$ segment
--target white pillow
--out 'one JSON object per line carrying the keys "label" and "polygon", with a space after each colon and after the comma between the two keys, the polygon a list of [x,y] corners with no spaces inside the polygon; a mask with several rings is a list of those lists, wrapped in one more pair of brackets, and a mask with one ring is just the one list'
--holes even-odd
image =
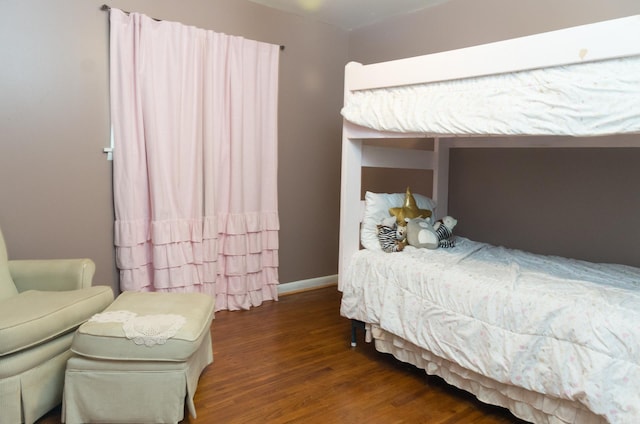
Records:
{"label": "white pillow", "polygon": [[[405,193],[395,193],[391,194],[385,193],[374,193],[367,191],[365,194],[365,208],[364,215],[361,226],[361,243],[366,249],[375,250],[382,250],[377,235],[377,225],[381,224],[384,219],[390,217],[389,209],[393,207],[401,207],[404,203],[405,197]],[[418,208],[431,210],[434,217],[435,215],[436,202],[425,196],[413,193],[413,196],[416,202]]]}

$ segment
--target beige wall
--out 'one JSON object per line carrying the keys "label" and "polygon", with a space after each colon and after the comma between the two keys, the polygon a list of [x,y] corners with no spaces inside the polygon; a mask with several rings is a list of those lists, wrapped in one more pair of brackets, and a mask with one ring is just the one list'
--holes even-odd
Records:
{"label": "beige wall", "polygon": [[[97,264],[95,283],[117,285],[113,246],[113,212],[110,162],[106,161],[102,148],[108,144],[108,14],[99,10],[104,1],[84,0],[6,0],[1,2],[0,26],[0,220],[11,259],[36,258],[91,257]],[[346,61],[348,33],[327,25],[316,23],[243,0],[110,0],[111,6],[230,34],[286,46],[281,55],[279,103],[279,202],[281,223],[280,242],[280,279],[282,283],[336,274],[337,256],[341,121],[338,114],[342,101],[343,66]]]}
{"label": "beige wall", "polygon": [[[476,239],[537,252],[575,257],[593,261],[616,262],[640,266],[640,226],[635,225],[640,208],[640,149],[454,149],[451,154],[449,212],[460,220],[456,233]],[[452,49],[640,13],[640,2],[636,0],[482,0],[451,0],[446,3],[411,15],[399,17],[352,32],[349,38],[349,60],[370,63]]]}
{"label": "beige wall", "polygon": [[458,232],[474,239],[540,253],[572,257],[591,261],[622,263],[640,267],[640,226],[636,225],[640,209],[640,149],[535,149],[454,149],[451,154],[450,214],[459,218]]}

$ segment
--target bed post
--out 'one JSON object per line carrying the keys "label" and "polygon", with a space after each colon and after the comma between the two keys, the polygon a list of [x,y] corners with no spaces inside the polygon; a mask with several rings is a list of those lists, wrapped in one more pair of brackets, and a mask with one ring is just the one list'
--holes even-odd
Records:
{"label": "bed post", "polygon": [[[361,214],[361,177],[362,155],[362,140],[350,138],[349,129],[350,124],[345,120],[343,124],[342,145],[340,217],[339,240],[339,256],[338,289],[341,289],[341,282],[348,265],[349,260],[359,248],[359,230]],[[363,65],[353,62],[346,65],[345,70],[345,101],[350,92],[350,71]]]}
{"label": "bed post", "polygon": [[433,174],[433,191],[432,195],[436,203],[436,219],[442,218],[448,214],[448,190],[449,168],[449,145],[446,139],[434,138],[434,146],[435,164]]}
{"label": "bed post", "polygon": [[361,176],[362,144],[362,140],[352,140],[343,134],[342,153],[340,223],[339,250],[339,263],[338,286],[340,290],[343,275],[347,268],[349,260],[359,248],[359,233],[361,206],[360,194],[361,190]]}

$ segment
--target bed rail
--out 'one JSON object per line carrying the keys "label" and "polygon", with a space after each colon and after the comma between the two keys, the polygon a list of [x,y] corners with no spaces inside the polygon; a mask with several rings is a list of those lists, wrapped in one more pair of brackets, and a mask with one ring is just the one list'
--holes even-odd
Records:
{"label": "bed rail", "polygon": [[475,77],[609,59],[640,55],[640,15],[626,17],[496,42],[432,54],[374,64],[364,65],[353,62],[347,65],[345,72],[345,85],[348,90],[358,90],[391,87]]}

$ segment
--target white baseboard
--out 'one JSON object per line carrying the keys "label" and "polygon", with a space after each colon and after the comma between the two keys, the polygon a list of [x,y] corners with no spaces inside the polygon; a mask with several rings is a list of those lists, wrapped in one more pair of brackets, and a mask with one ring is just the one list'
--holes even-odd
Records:
{"label": "white baseboard", "polygon": [[290,294],[296,292],[322,288],[333,285],[337,285],[338,278],[337,274],[328,276],[320,277],[292,282],[279,284],[278,287],[278,294],[281,295]]}

